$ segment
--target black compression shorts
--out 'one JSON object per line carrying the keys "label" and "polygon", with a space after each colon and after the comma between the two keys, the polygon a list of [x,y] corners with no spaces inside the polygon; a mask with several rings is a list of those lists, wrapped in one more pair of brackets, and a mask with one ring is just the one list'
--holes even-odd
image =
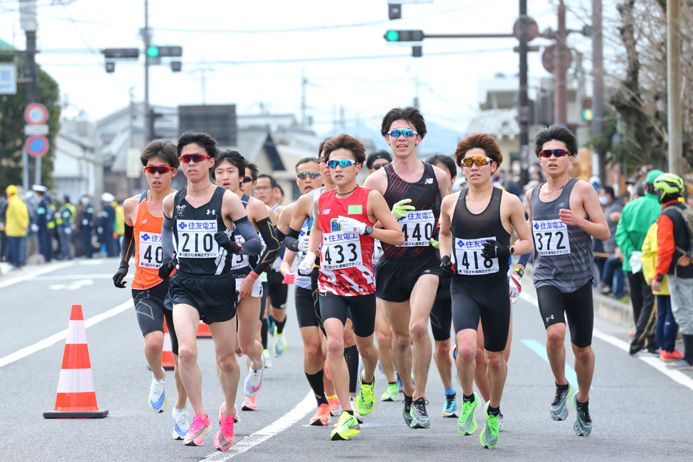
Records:
{"label": "black compression shorts", "polygon": [[348,317],[351,317],[355,335],[362,337],[368,337],[374,333],[374,328],[376,312],[376,301],[375,294],[352,296],[340,296],[329,293],[320,293],[320,310],[323,322],[330,318],[336,318],[340,320],[344,326]]}
{"label": "black compression shorts", "polygon": [[285,309],[288,296],[288,285],[283,283],[283,277],[281,272],[271,270],[267,272],[267,283],[271,306],[276,309]]}
{"label": "black compression shorts", "polygon": [[580,348],[591,346],[594,322],[592,286],[591,280],[582,287],[571,293],[563,293],[558,288],[549,285],[536,288],[539,309],[546,329],[555,323],[566,323],[567,318],[572,344]]}
{"label": "black compression shorts", "polygon": [[295,290],[295,304],[298,323],[300,328],[309,327],[319,327],[322,325],[322,321],[318,316],[316,312],[311,291],[307,289],[296,287]]}
{"label": "black compression shorts", "polygon": [[178,354],[178,344],[172,317],[172,310],[165,308],[165,301],[168,290],[168,281],[162,281],[161,283],[148,289],[133,289],[132,294],[139,326],[143,336],[146,337],[149,333],[157,331],[163,332],[163,323],[165,319],[169,332],[173,354]]}
{"label": "black compression shorts", "polygon": [[421,258],[398,260],[383,257],[377,262],[375,275],[376,285],[376,293],[378,297],[386,301],[393,302],[404,302],[410,299],[412,289],[420,277],[423,275],[429,274],[438,276],[440,273],[440,258],[434,254],[430,256]]}
{"label": "black compression shorts", "polygon": [[236,304],[235,279],[231,274],[217,275],[196,275],[176,271],[171,277],[169,285],[169,296],[173,305],[180,304],[187,304],[198,310],[201,320],[208,324],[227,321],[233,318],[236,314]]}
{"label": "black compression shorts", "polygon": [[450,339],[450,335],[452,323],[452,313],[450,287],[451,278],[441,276],[440,283],[430,315],[430,322],[431,328],[435,341],[445,341]]}

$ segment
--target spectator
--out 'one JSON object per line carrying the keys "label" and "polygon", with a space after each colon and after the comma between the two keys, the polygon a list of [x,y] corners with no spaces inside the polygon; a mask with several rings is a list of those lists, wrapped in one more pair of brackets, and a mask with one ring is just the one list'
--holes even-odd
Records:
{"label": "spectator", "polygon": [[604,208],[604,212],[611,235],[609,239],[603,241],[603,249],[604,253],[609,255],[604,262],[604,269],[602,277],[602,288],[601,293],[606,294],[613,294],[614,298],[621,299],[624,295],[625,284],[620,255],[620,250],[617,254],[617,248],[615,235],[623,206],[620,200],[616,199],[614,189],[610,186],[600,187],[600,202]]}
{"label": "spectator", "polygon": [[28,210],[26,205],[17,194],[17,188],[13,185],[9,185],[6,190],[8,201],[5,217],[6,229],[6,234],[8,239],[10,251],[10,259],[14,269],[20,269],[24,264],[21,251],[22,245],[22,240],[26,239],[29,223],[29,217]]}
{"label": "spectator", "polygon": [[4,196],[0,196],[0,261],[4,262],[8,260],[9,252],[9,247],[8,242],[5,231],[6,223],[6,218],[5,218],[8,202],[7,198]]}
{"label": "spectator", "polygon": [[111,204],[115,199],[113,195],[107,192],[102,194],[102,211],[100,215],[98,231],[100,237],[100,241],[108,257],[113,257],[117,256],[114,239],[115,223],[115,210]]}
{"label": "spectator", "polygon": [[74,208],[70,203],[70,199],[68,195],[64,195],[64,203],[58,212],[57,225],[60,247],[60,260],[72,260],[72,246],[71,242],[72,232],[72,224],[74,220]]}
{"label": "spectator", "polygon": [[95,225],[94,216],[95,211],[93,206],[90,201],[89,195],[83,191],[78,212],[77,222],[80,235],[81,248],[83,253],[86,258],[91,259],[94,252],[94,246],[92,242],[93,234],[93,230]]}
{"label": "spectator", "polygon": [[115,225],[114,234],[116,250],[116,254],[120,254],[121,250],[122,239],[124,234],[125,221],[122,206],[118,202],[114,200],[111,204],[114,208],[115,212]]}

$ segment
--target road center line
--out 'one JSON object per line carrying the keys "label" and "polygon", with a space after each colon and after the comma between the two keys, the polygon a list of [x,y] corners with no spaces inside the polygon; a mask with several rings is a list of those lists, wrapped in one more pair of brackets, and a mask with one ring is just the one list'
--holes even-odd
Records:
{"label": "road center line", "polygon": [[[28,346],[6,356],[0,358],[0,368],[24,358],[43,349],[47,348],[61,341],[66,339],[68,330],[66,329],[41,340],[33,345]],[[107,311],[91,317],[85,320],[85,328],[88,328],[133,307],[132,299],[125,302]],[[66,321],[70,320],[68,315]]]}
{"label": "road center line", "polygon": [[249,450],[255,446],[287,429],[303,418],[315,408],[315,398],[311,390],[303,400],[287,413],[281,417],[260,430],[237,442],[226,452],[216,452],[209,455],[200,461],[210,461],[219,462],[226,461]]}

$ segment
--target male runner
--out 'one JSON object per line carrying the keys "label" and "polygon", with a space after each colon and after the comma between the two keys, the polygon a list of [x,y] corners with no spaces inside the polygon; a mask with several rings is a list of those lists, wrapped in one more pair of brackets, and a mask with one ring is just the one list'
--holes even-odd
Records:
{"label": "male runner", "polygon": [[[208,324],[214,342],[218,375],[225,400],[220,413],[221,427],[215,437],[215,447],[225,452],[233,443],[234,404],[239,378],[239,369],[235,354],[236,332],[236,312],[235,279],[230,272],[232,255],[240,253],[260,254],[261,243],[255,230],[249,221],[239,197],[210,182],[210,170],[218,153],[215,140],[205,133],[185,132],[179,139],[177,148],[183,172],[187,178],[187,187],[166,197],[163,202],[164,216],[162,229],[163,261],[158,274],[165,280],[176,267],[169,284],[169,295],[173,308],[173,316],[179,343],[179,362],[182,380],[195,413],[191,427],[182,442],[187,445],[202,445],[204,435],[211,431],[211,421],[202,403],[201,388],[201,374],[197,361],[196,334],[200,318]],[[237,228],[245,240],[243,247],[232,241],[226,229]],[[262,380],[262,368],[259,374],[251,373],[250,386],[255,393],[259,390]],[[173,237],[176,242],[174,261]]]}
{"label": "male runner", "polygon": [[565,376],[565,345],[566,317],[569,325],[579,391],[572,397],[577,416],[573,427],[577,436],[589,436],[593,424],[587,407],[595,360],[591,344],[594,320],[592,286],[593,274],[593,254],[591,237],[606,241],[610,234],[596,191],[589,183],[569,177],[569,168],[577,152],[577,141],[573,133],[564,127],[554,125],[539,132],[535,139],[535,152],[547,177],[547,182],[527,192],[526,201],[529,205],[530,225],[534,240],[533,280],[536,289],[539,308],[547,333],[547,354],[556,384],[555,397],[550,410],[551,418],[560,422],[568,417],[567,403],[572,389]]}
{"label": "male runner", "polygon": [[[443,256],[441,266],[445,272],[453,276],[451,283],[452,313],[458,348],[456,363],[460,382],[464,393],[462,408],[458,422],[458,432],[465,436],[473,434],[477,427],[474,413],[480,399],[473,389],[477,343],[477,330],[480,320],[484,335],[484,355],[491,394],[485,408],[485,425],[480,435],[480,443],[487,448],[494,448],[498,443],[500,404],[507,372],[505,353],[510,320],[510,299],[508,295],[508,283],[509,257],[514,254],[525,254],[533,249],[522,204],[518,197],[493,186],[490,179],[502,162],[500,147],[494,138],[485,134],[474,134],[459,142],[455,156],[467,180],[468,188],[444,198],[441,208],[440,251]],[[510,244],[510,234],[514,228],[519,240]]]}
{"label": "male runner", "polygon": [[[410,428],[430,428],[430,422],[426,409],[425,390],[431,357],[431,342],[428,333],[428,318],[433,302],[433,295],[439,286],[440,260],[430,243],[439,215],[441,199],[450,192],[449,174],[417,159],[415,149],[426,134],[426,125],[423,117],[415,107],[393,108],[383,117],[380,131],[393,151],[393,162],[370,175],[364,183],[365,187],[374,189],[384,195],[405,236],[405,244],[398,246],[383,243],[384,256],[380,259],[376,268],[376,294],[384,301],[396,340],[393,347],[395,366],[403,383],[404,401],[403,417]],[[410,378],[413,364],[415,385]]]}
{"label": "male runner", "polygon": [[[242,193],[240,186],[246,171],[246,159],[236,151],[224,151],[216,158],[213,173],[213,177],[216,183],[235,194],[240,198],[251,222],[258,231],[265,245],[262,255],[258,258],[245,255],[235,255],[231,262],[231,272],[236,280],[236,285],[238,296],[237,311],[238,315],[238,335],[240,347],[249,360],[251,370],[246,378],[245,397],[242,410],[257,410],[256,394],[248,384],[253,374],[261,374],[264,367],[262,344],[255,338],[260,322],[262,287],[259,275],[268,268],[279,251],[280,245],[268,213],[268,208],[259,200]],[[236,228],[233,233],[236,243],[243,243],[243,238]]]}
{"label": "male runner", "polygon": [[164,198],[175,191],[171,187],[172,178],[176,175],[179,162],[175,145],[169,141],[155,140],[146,145],[140,157],[149,187],[147,191],[124,201],[123,206],[125,224],[120,266],[113,278],[116,288],[125,288],[126,284],[124,280],[129,268],[129,260],[134,254],[136,269],[131,286],[138,324],[145,340],[144,353],[152,373],[148,404],[154,412],[164,412],[167,405],[165,390],[165,372],[162,368],[162,354],[164,342],[163,321],[168,327],[174,364],[174,375],[178,396],[171,415],[174,421],[172,437],[180,441],[187,433],[189,425],[186,409],[187,396],[181,380],[178,365],[178,343],[171,310],[166,308],[164,303],[168,289],[168,280],[162,280],[157,273],[163,259],[161,243],[161,231],[163,219],[162,203]]}
{"label": "male runner", "polygon": [[[336,189],[326,192],[314,201],[313,207],[318,213],[318,218],[313,222],[307,255],[299,266],[299,271],[305,273],[313,267],[317,249],[321,244],[321,264],[319,277],[320,307],[327,338],[327,361],[333,383],[343,411],[338,423],[331,435],[331,440],[346,440],[360,432],[359,422],[354,415],[348,395],[348,383],[349,375],[344,356],[344,328],[348,314],[351,314],[358,351],[363,360],[364,369],[359,379],[361,387],[356,403],[356,412],[363,416],[369,414],[373,409],[375,402],[373,390],[375,381],[374,371],[378,361],[378,351],[373,342],[375,315],[375,290],[372,264],[373,238],[394,245],[405,243],[403,235],[381,194],[357,185],[356,178],[365,160],[365,147],[358,139],[342,133],[325,144],[325,155]],[[379,220],[384,229],[374,229],[372,225]]]}

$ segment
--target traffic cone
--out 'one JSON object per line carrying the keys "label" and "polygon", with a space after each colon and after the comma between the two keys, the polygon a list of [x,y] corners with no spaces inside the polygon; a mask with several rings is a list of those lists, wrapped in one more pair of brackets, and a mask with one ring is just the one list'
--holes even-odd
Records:
{"label": "traffic cone", "polygon": [[166,370],[174,370],[175,366],[173,359],[172,346],[170,335],[169,331],[167,327],[167,323],[164,321],[163,325],[164,327],[164,341],[162,355],[162,367]]}
{"label": "traffic cone", "polygon": [[105,418],[108,414],[108,410],[99,410],[97,405],[88,349],[85,329],[81,305],[73,305],[71,313],[58,386],[56,402],[54,410],[43,414],[44,418]]}
{"label": "traffic cone", "polygon": [[210,338],[212,337],[211,333],[207,324],[202,321],[199,321],[199,324],[198,329],[196,335],[197,338]]}

